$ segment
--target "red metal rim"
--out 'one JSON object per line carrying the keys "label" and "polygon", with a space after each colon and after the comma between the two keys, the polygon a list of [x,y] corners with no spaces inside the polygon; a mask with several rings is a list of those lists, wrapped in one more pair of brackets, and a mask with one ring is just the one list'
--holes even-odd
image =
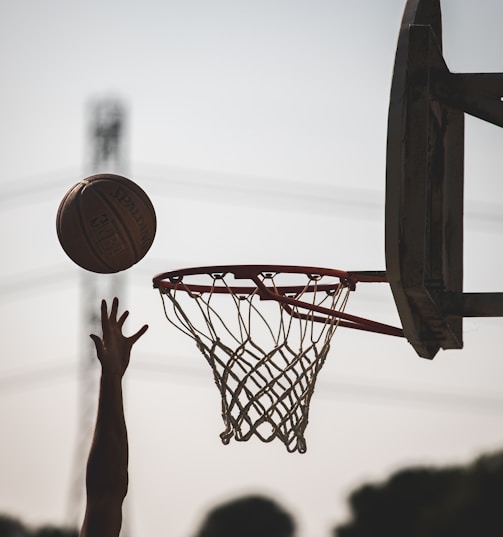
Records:
{"label": "red metal rim", "polygon": [[[253,280],[262,274],[277,274],[281,273],[292,274],[305,274],[311,279],[315,280],[317,276],[330,276],[338,279],[338,282],[327,284],[321,284],[317,286],[317,290],[326,290],[335,289],[341,284],[354,288],[357,282],[387,282],[386,272],[382,271],[345,271],[341,270],[307,266],[258,264],[256,265],[221,265],[186,268],[157,274],[153,279],[153,288],[164,289],[183,289],[195,292],[239,293],[248,294],[255,291],[256,287],[242,286],[219,286],[217,281],[227,274],[232,273],[236,279],[249,279]],[[205,285],[182,283],[184,276],[205,275],[211,275],[214,279],[214,285]],[[289,293],[299,292],[307,288],[303,285],[279,287],[276,292]]]}
{"label": "red metal rim", "polygon": [[[322,322],[328,317],[336,317],[340,325],[356,329],[403,337],[402,329],[340,311],[334,310],[299,300],[296,296],[306,292],[323,291],[329,292],[338,290],[342,286],[354,290],[357,282],[387,282],[386,273],[382,271],[345,271],[315,267],[280,265],[222,265],[188,268],[162,273],[153,278],[153,286],[161,291],[173,290],[196,294],[211,293],[224,293],[238,296],[257,294],[262,300],[275,300],[281,303],[288,309],[292,306],[316,313],[322,316],[313,318]],[[280,273],[305,274],[313,281],[313,285],[267,286],[261,275],[275,275]],[[219,281],[223,281],[224,276],[230,273],[234,274],[235,279],[250,279],[255,286],[230,286],[226,284],[218,285]],[[203,285],[183,282],[184,276],[203,275],[210,275],[213,279],[213,285]],[[338,280],[327,284],[314,283],[318,276],[330,276],[334,277]],[[296,314],[302,318],[308,318],[304,314]]]}

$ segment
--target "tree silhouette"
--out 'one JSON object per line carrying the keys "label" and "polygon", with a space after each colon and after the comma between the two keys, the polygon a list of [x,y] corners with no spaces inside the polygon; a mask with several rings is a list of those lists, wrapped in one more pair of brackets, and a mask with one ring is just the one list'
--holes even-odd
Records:
{"label": "tree silhouette", "polygon": [[0,537],[78,537],[78,530],[67,528],[61,528],[54,526],[44,526],[34,529],[29,529],[18,519],[5,515],[0,515]]}
{"label": "tree silhouette", "polygon": [[334,530],[334,537],[373,537],[377,536],[396,537],[462,537],[503,535],[503,510],[501,505],[503,497],[503,453],[482,456],[473,463],[467,466],[441,468],[437,469],[422,467],[401,470],[392,475],[385,483],[376,485],[366,484],[352,493],[349,498],[352,520],[347,524],[339,526]]}
{"label": "tree silhouette", "polygon": [[30,534],[34,537],[78,537],[79,532],[75,529],[54,527],[55,526],[45,526]]}
{"label": "tree silhouette", "polygon": [[0,537],[27,537],[27,531],[25,527],[18,519],[4,515],[0,515]]}

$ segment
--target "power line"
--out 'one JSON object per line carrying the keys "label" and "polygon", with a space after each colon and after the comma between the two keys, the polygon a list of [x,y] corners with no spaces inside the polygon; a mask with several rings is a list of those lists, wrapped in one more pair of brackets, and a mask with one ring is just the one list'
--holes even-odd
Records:
{"label": "power line", "polygon": [[[488,396],[484,394],[469,394],[451,391],[439,388],[434,390],[388,383],[366,383],[355,380],[324,380],[322,372],[316,384],[315,393],[326,398],[350,398],[355,402],[366,404],[377,402],[383,404],[407,404],[418,405],[424,408],[431,407],[442,407],[461,412],[492,413],[503,415],[503,398]],[[134,373],[146,374],[149,379],[154,379],[160,381],[167,375],[171,376],[175,375],[187,378],[192,382],[204,380],[210,385],[210,373],[206,374],[201,368],[197,370],[187,366],[183,367],[178,365],[150,362],[142,362],[138,360],[131,364]]]}
{"label": "power line", "polygon": [[[364,404],[402,405],[407,404],[427,409],[433,408],[456,412],[503,415],[503,398],[474,393],[470,394],[438,388],[434,390],[391,383],[371,383],[354,380],[324,380],[321,375],[317,382],[315,393],[320,397],[350,399],[354,402]],[[130,364],[129,379],[143,377],[160,382],[177,377],[178,384],[181,377],[187,384],[204,383],[212,389],[211,372],[198,368],[155,362],[152,354],[148,360],[137,359]],[[31,387],[35,384],[42,384],[78,375],[74,359],[66,362],[52,363],[29,371],[0,375],[0,394],[5,395]]]}
{"label": "power line", "polygon": [[[17,297],[23,294],[45,293],[49,287],[57,285],[58,287],[70,285],[75,283],[75,279],[82,275],[83,270],[69,262],[66,264],[61,264],[12,275],[3,276],[0,285],[0,296],[4,299],[8,299],[11,297]],[[159,271],[158,267],[171,266],[182,266],[185,264],[177,260],[162,258],[164,259],[150,259],[148,264],[144,263],[129,270],[128,274],[137,274],[144,275],[151,280],[154,274]],[[130,281],[135,284],[135,278]]]}
{"label": "power line", "polygon": [[66,168],[44,173],[36,176],[32,176],[18,179],[14,182],[3,184],[0,193],[0,204],[11,207],[15,207],[16,205],[43,201],[51,197],[55,190],[58,190],[62,197],[67,189],[79,180],[80,174],[77,168]]}
{"label": "power line", "polygon": [[10,393],[25,389],[34,385],[57,380],[71,376],[77,377],[76,365],[72,363],[55,363],[32,369],[19,373],[11,373],[0,376],[0,393],[4,395]]}
{"label": "power line", "polygon": [[[186,168],[166,167],[157,169],[156,174],[141,175],[141,182],[147,181],[160,188],[158,194],[168,196],[196,199],[220,199],[224,196],[231,197],[233,201],[241,201],[251,205],[269,199],[274,200],[275,208],[288,208],[290,202],[299,201],[308,203],[335,204],[345,206],[350,205],[372,210],[382,210],[382,204],[375,200],[384,197],[380,191],[322,184],[307,184],[297,181],[283,181],[278,179],[260,176],[249,176],[224,172],[216,172]],[[67,171],[56,173],[64,175],[61,179],[43,182],[45,177],[55,175],[47,173],[29,180],[19,180],[1,189],[0,203],[10,204],[46,196],[55,190],[68,188],[77,181],[78,177],[73,169],[72,174]],[[68,182],[68,176],[75,178]],[[283,202],[278,206],[278,200]]]}
{"label": "power line", "polygon": [[[156,195],[207,201],[231,202],[280,210],[292,210],[306,212],[325,212],[339,216],[355,218],[380,218],[384,213],[384,191],[321,183],[290,181],[260,176],[249,176],[237,173],[221,172],[167,166],[143,173],[137,173],[141,183],[148,182],[157,190]],[[68,177],[75,177],[75,172],[59,171],[52,174],[47,173],[27,181],[18,181],[1,190],[0,203],[26,202],[46,196],[56,188],[65,189],[76,181],[68,181]],[[476,202],[467,200],[465,214],[466,220],[474,223],[476,232],[482,226],[486,230],[502,232],[493,226],[503,224],[503,205],[491,202]],[[65,180],[60,179],[43,182],[42,178],[62,174]]]}
{"label": "power line", "polygon": [[[319,183],[281,180],[274,178],[236,174],[211,172],[178,168],[166,168],[162,176],[147,173],[141,176],[143,180],[149,182],[158,190],[158,194],[191,199],[213,200],[219,202],[229,202],[255,206],[277,210],[292,210],[304,212],[329,212],[338,216],[347,215],[354,217],[366,217],[366,212],[370,212],[372,217],[378,217],[384,211],[384,193],[377,190]],[[355,214],[355,209],[360,210]]]}
{"label": "power line", "polygon": [[16,297],[23,293],[46,292],[47,287],[54,285],[66,285],[72,282],[77,275],[76,271],[70,266],[57,265],[54,266],[28,272],[20,273],[13,276],[3,276],[0,285],[0,296],[6,298],[15,295]]}

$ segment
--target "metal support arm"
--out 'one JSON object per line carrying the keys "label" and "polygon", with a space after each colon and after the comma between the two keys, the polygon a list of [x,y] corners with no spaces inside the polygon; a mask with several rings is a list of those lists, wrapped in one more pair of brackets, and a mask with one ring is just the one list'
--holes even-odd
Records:
{"label": "metal support arm", "polygon": [[474,317],[503,317],[503,293],[498,293],[489,292],[485,293],[445,293],[442,298],[442,306],[445,314],[449,316]]}
{"label": "metal support arm", "polygon": [[442,101],[473,116],[503,128],[503,73],[470,73],[454,74],[449,72],[448,74],[442,73],[439,78],[436,88],[438,95]]}

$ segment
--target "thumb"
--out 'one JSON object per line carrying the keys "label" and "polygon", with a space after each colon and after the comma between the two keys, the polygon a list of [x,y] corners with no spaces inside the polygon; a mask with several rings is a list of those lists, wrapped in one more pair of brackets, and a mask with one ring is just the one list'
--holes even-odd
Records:
{"label": "thumb", "polygon": [[91,334],[90,337],[93,341],[95,345],[97,354],[100,355],[103,350],[103,343],[100,337],[94,334]]}

